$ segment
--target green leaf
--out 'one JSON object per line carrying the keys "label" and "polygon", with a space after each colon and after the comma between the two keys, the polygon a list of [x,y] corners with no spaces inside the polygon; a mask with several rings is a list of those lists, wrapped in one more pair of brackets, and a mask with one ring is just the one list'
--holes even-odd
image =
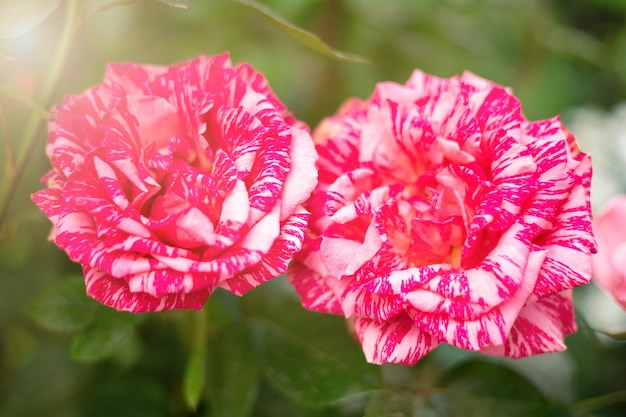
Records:
{"label": "green leaf", "polygon": [[158,2],[174,8],[186,10],[189,8],[189,0],[167,1],[169,0],[155,0]]}
{"label": "green leaf", "polygon": [[278,277],[248,293],[242,299],[243,314],[252,322],[255,347],[259,353],[262,371],[277,391],[303,405],[321,405],[330,404],[351,396],[365,393],[382,387],[380,367],[368,364],[365,359],[360,346],[350,335],[344,317],[315,313],[305,310],[297,300],[297,296],[285,277]]}
{"label": "green leaf", "polygon": [[375,393],[366,406],[364,417],[440,417],[434,411],[416,392],[412,392],[405,390],[397,390],[387,389]]}
{"label": "green leaf", "polygon": [[0,97],[5,97],[30,108],[36,112],[40,117],[46,120],[50,119],[52,117],[50,113],[40,106],[29,96],[20,88],[16,85],[8,83],[0,83]]}
{"label": "green leaf", "polygon": [[250,8],[296,40],[311,49],[326,56],[342,61],[357,63],[366,63],[370,62],[367,58],[342,52],[332,48],[323,41],[317,36],[294,25],[286,21],[275,14],[263,5],[251,0],[231,0],[246,7]]}
{"label": "green leaf", "polygon": [[283,393],[297,402],[308,405],[321,405],[330,404],[351,396],[368,392],[381,386],[380,377],[380,368],[366,363],[360,348],[349,336],[344,319],[306,312],[299,306],[292,306],[283,310],[283,320],[255,320],[255,338],[262,354],[264,371],[268,379]]}
{"label": "green leaf", "polygon": [[33,30],[47,18],[57,7],[60,3],[60,0],[24,0],[14,1],[4,0],[0,2],[0,39],[7,38],[15,38],[23,35]]}
{"label": "green leaf", "polygon": [[195,411],[199,403],[204,387],[206,376],[206,356],[197,353],[192,355],[188,358],[183,379],[183,392],[186,405],[190,410]]}
{"label": "green leaf", "polygon": [[70,351],[70,355],[72,359],[83,362],[91,362],[101,360],[106,358],[131,335],[137,325],[144,317],[124,312],[118,312],[103,306],[97,310],[97,313],[93,325],[85,330],[75,335],[71,342]]}
{"label": "green leaf", "polygon": [[209,371],[208,392],[212,407],[212,416],[219,417],[245,417],[251,414],[256,399],[260,372],[255,352],[253,348],[249,327],[242,321],[225,328],[215,337],[211,352]]}
{"label": "green leaf", "polygon": [[188,408],[194,412],[197,408],[204,390],[206,378],[207,338],[206,319],[205,312],[201,310],[199,311],[191,311],[193,327],[192,328],[192,342],[191,351],[185,369],[183,380],[183,392],[185,401]]}
{"label": "green leaf", "polygon": [[554,415],[554,411],[557,406],[546,399],[539,388],[506,365],[493,363],[483,359],[474,359],[462,363],[452,368],[442,375],[438,382],[436,391],[431,398],[436,405],[439,413],[442,417],[487,417],[492,416],[525,417],[530,416],[537,417]]}
{"label": "green leaf", "polygon": [[85,285],[82,278],[72,277],[72,278],[61,281],[52,286],[45,289],[34,298],[27,308],[26,313],[39,325],[49,330],[56,331],[76,331],[86,327],[93,321],[94,311],[97,305],[92,299],[88,298],[85,292]]}

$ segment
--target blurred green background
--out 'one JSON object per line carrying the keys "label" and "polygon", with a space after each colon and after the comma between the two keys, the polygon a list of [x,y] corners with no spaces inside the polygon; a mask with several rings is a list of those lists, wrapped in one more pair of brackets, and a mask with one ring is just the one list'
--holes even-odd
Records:
{"label": "blurred green background", "polygon": [[[234,63],[246,61],[265,74],[273,89],[296,117],[314,127],[320,119],[335,112],[342,101],[351,96],[368,97],[378,81],[405,82],[415,67],[444,78],[468,70],[514,89],[528,119],[544,119],[561,113],[567,121],[575,107],[590,106],[608,111],[626,98],[626,0],[258,0],[279,16],[317,35],[339,50],[369,58],[370,64],[339,62],[306,48],[250,9],[228,0],[190,0],[188,10],[179,10],[155,1],[146,0],[106,10],[92,17],[78,32],[54,96],[57,104],[65,94],[76,94],[101,81],[106,63],[114,61],[169,64],[201,55],[230,51]],[[148,318],[105,359],[91,364],[70,359],[71,332],[54,332],[39,328],[25,312],[35,296],[44,288],[81,272],[64,254],[46,241],[50,223],[30,201],[29,195],[42,187],[38,179],[49,169],[42,136],[10,206],[5,238],[0,244],[0,416],[156,416],[213,415],[214,410],[203,401],[196,413],[185,409],[180,388],[189,342],[185,332],[186,312],[161,313]],[[569,351],[551,360],[522,361],[512,365],[530,374],[545,363],[555,381],[542,381],[558,397],[569,403],[626,389],[626,346],[585,329],[582,321],[580,333],[568,339]],[[16,84],[32,96],[37,94],[50,67],[64,15],[64,2],[36,29],[15,39],[0,39],[0,82]],[[265,416],[352,416],[363,415],[363,400],[315,408],[302,406],[272,384],[262,377],[252,415]],[[7,141],[18,148],[30,109],[2,99],[1,161],[7,160]],[[582,315],[593,315],[606,302],[591,287],[577,290]],[[614,309],[604,315],[615,332],[626,331],[623,313]],[[597,416],[626,416],[626,407],[617,403],[594,411]],[[85,0],[81,7],[83,15],[109,2]],[[598,137],[598,141],[611,143],[612,137]],[[583,143],[592,153],[593,140]],[[445,350],[440,356],[458,355]],[[544,415],[569,415],[558,411]]]}

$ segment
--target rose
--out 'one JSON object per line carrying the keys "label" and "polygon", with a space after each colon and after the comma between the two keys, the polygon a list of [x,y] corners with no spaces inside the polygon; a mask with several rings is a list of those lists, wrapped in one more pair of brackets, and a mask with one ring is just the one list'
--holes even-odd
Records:
{"label": "rose", "polygon": [[512,92],[470,73],[444,80],[416,70],[405,86],[389,82],[379,84],[370,100],[348,99],[337,114],[322,121],[313,134],[319,156],[319,183],[307,206],[312,212],[309,235],[287,274],[308,310],[345,315],[369,362],[413,364],[442,342],[466,349],[514,357],[564,350],[563,337],[576,330],[570,289],[589,281],[595,244],[591,230],[589,191],[591,175],[590,158],[579,150],[573,137],[556,118],[540,121],[526,121]]}
{"label": "rose", "polygon": [[74,97],[68,97],[55,111],[51,122],[46,150],[53,169],[43,178],[49,187],[34,194],[32,198],[53,223],[52,239],[73,259],[82,265],[88,294],[103,304],[122,310],[141,312],[168,309],[199,309],[218,285],[240,295],[283,272],[294,253],[300,249],[309,213],[301,206],[316,185],[315,150],[306,126],[294,119],[268,87],[266,79],[247,64],[232,67],[227,54],[213,57],[203,57],[168,67],[128,64],[108,65],[103,82]]}
{"label": "rose", "polygon": [[605,291],[613,296],[626,311],[626,195],[617,195],[606,203],[598,213],[593,224],[598,246],[598,252],[593,258],[593,273],[594,282]]}

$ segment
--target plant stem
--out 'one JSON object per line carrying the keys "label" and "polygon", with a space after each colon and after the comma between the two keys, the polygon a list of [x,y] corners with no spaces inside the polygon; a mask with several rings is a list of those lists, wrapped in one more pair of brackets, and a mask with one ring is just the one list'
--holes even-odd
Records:
{"label": "plant stem", "polygon": [[[4,175],[0,181],[0,231],[2,229],[8,213],[10,204],[18,185],[37,143],[42,127],[42,120],[39,114],[33,111],[26,125],[22,143],[18,150],[15,162],[15,175]],[[78,7],[81,0],[67,0],[64,23],[49,72],[41,91],[36,100],[41,107],[48,108],[65,63],[75,31],[75,25],[78,14]]]}
{"label": "plant stem", "polygon": [[118,6],[122,6],[132,4],[137,2],[140,0],[117,0],[102,5],[93,10],[83,17],[80,22],[77,23],[76,28],[77,32],[80,29],[90,20],[96,15],[102,12],[107,10]]}
{"label": "plant stem", "polygon": [[622,402],[626,402],[626,390],[622,390],[598,396],[583,400],[577,403],[572,406],[572,411],[576,414],[585,414],[597,409],[605,407],[614,404]]}

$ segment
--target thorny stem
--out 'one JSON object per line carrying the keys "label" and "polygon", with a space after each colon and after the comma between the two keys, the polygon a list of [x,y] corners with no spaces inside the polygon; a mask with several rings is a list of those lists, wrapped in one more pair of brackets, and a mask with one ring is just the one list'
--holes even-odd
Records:
{"label": "thorny stem", "polygon": [[[22,176],[37,143],[42,127],[42,120],[38,113],[33,111],[26,125],[22,144],[17,152],[14,175],[4,175],[0,180],[0,232],[8,214],[10,204]],[[43,107],[48,108],[65,63],[76,27],[75,26],[80,0],[67,0],[65,20],[49,72],[42,89],[37,98],[37,103]]]}

